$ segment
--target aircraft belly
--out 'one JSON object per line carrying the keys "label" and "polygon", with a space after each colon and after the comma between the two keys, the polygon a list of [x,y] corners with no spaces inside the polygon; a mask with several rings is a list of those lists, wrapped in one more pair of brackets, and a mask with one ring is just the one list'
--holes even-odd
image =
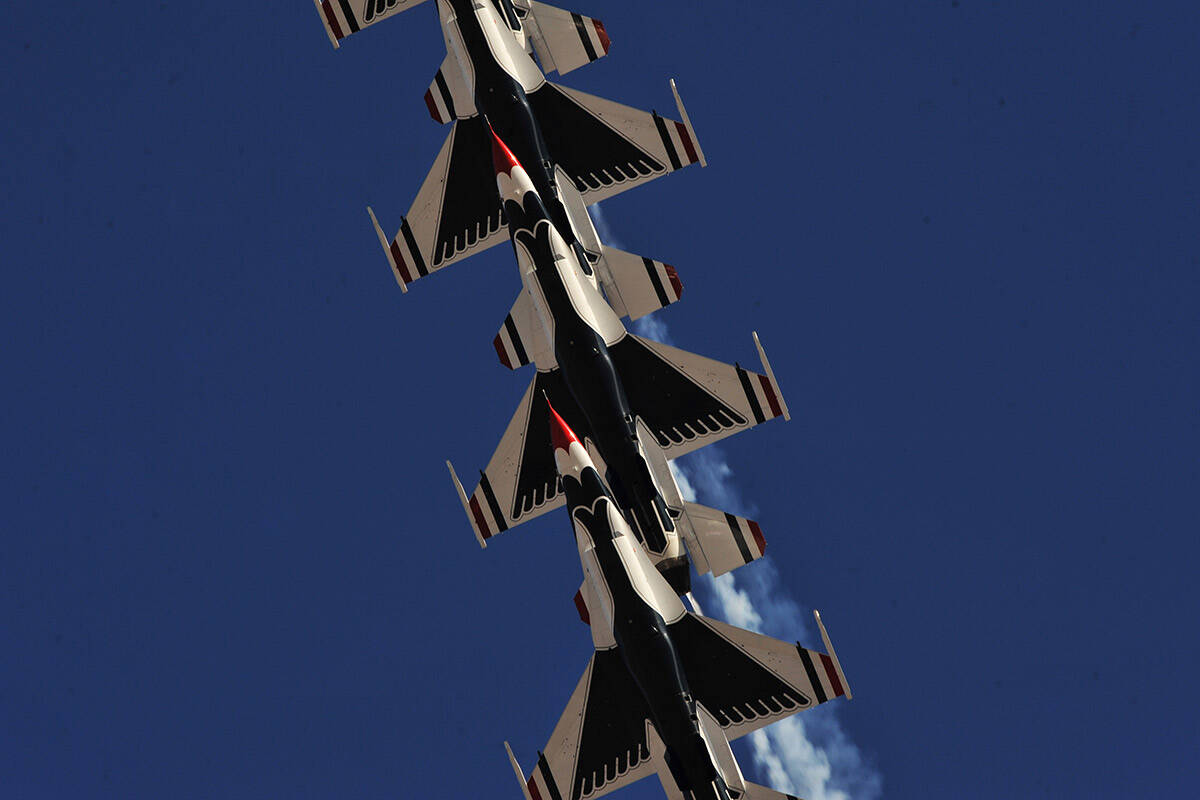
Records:
{"label": "aircraft belly", "polygon": [[[669,624],[675,622],[685,614],[686,610],[678,596],[666,580],[653,565],[641,544],[631,537],[621,537],[614,541],[617,554],[628,577],[633,590],[645,604],[656,611]],[[615,505],[609,507],[616,513]]]}

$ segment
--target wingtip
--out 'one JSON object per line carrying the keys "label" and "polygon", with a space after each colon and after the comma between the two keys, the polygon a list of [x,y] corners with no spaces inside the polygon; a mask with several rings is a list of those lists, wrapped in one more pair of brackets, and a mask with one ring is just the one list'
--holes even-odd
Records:
{"label": "wingtip", "polygon": [[681,120],[687,130],[696,149],[698,161],[701,167],[707,167],[707,161],[704,152],[686,109],[682,101],[675,82],[674,78],[670,78],[669,82]]}
{"label": "wingtip", "polygon": [[446,465],[450,473],[453,482],[461,503],[471,525],[472,530],[481,548],[486,549],[487,545],[485,540],[480,533],[472,519],[468,498],[462,485],[450,460],[446,460]]}
{"label": "wingtip", "polygon": [[768,379],[774,388],[781,406],[782,414],[785,421],[790,421],[790,411],[786,401],[758,335],[757,332],[752,332],[753,339],[761,362]]}
{"label": "wingtip", "polygon": [[504,744],[506,752],[515,775],[521,788],[525,800],[532,800],[524,775],[520,768],[509,743],[505,739]]}
{"label": "wingtip", "polygon": [[367,209],[373,228],[376,234],[397,282],[403,293],[407,293],[407,286],[394,259],[391,249],[391,244],[384,233],[372,208],[368,204]]}
{"label": "wingtip", "polygon": [[331,43],[335,50],[340,49],[340,41],[338,37],[335,33],[330,23],[330,17],[327,15],[333,12],[331,10],[327,12],[321,0],[314,0],[314,4],[321,19],[323,27],[326,31]]}
{"label": "wingtip", "polygon": [[844,695],[847,700],[851,700],[853,696],[850,686],[841,665],[838,657],[829,637],[818,610],[814,609],[813,614],[820,631],[823,642],[833,663],[844,690]]}

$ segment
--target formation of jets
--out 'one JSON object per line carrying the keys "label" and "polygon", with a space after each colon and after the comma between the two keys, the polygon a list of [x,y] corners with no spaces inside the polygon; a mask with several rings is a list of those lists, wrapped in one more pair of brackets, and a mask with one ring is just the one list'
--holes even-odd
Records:
{"label": "formation of jets", "polygon": [[[851,691],[819,616],[815,615],[827,653],[814,651],[704,617],[690,592],[692,573],[719,575],[762,557],[766,543],[757,522],[684,500],[667,461],[790,412],[756,335],[762,374],[632,335],[623,324],[680,300],[683,286],[671,265],[603,245],[587,212],[588,205],[706,159],[673,82],[678,122],[550,83],[545,72],[565,73],[608,54],[610,39],[601,21],[530,0],[436,0],[447,54],[424,97],[429,114],[451,129],[398,232],[388,239],[371,209],[367,209],[400,288],[509,237],[520,275],[520,291],[493,342],[499,360],[513,371],[532,363],[537,370],[476,487],[468,494],[450,465],[451,478],[479,543],[565,504],[574,530],[584,579],[575,601],[596,649],[531,773],[525,774],[508,748],[525,800],[589,800],[656,773],[671,800],[772,800],[791,797],[745,780],[728,742]],[[313,0],[335,48],[350,35],[425,1],[421,0]]]}

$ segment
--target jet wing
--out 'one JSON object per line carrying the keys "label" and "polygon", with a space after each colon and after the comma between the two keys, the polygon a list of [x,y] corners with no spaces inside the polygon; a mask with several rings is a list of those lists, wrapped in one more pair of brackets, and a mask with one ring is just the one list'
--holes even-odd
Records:
{"label": "jet wing", "polygon": [[572,179],[589,205],[694,163],[703,163],[703,154],[689,125],[548,82],[527,96],[551,156]]}
{"label": "jet wing", "polygon": [[834,698],[848,694],[845,678],[835,657],[745,630],[705,617],[690,613],[669,627],[695,699],[717,719],[729,739],[736,739],[778,720]]}
{"label": "jet wing", "polygon": [[496,189],[486,120],[477,116],[455,122],[399,231],[393,238],[387,240],[376,222],[376,230],[401,289],[406,290],[409,283],[507,239],[507,225]]}
{"label": "jet wing", "polygon": [[547,403],[542,399],[544,395],[573,430],[584,439],[589,428],[586,419],[571,395],[559,370],[538,373],[530,384],[477,485],[469,496],[460,489],[460,498],[480,542],[523,522],[560,507],[565,503],[554,460]]}
{"label": "jet wing", "polygon": [[645,701],[615,649],[594,653],[535,767],[526,780],[527,797],[545,799],[577,800],[602,796],[655,772],[655,763],[651,758],[647,730],[650,714]]}
{"label": "jet wing", "polygon": [[339,47],[342,39],[388,17],[418,5],[425,0],[313,0],[316,6],[331,42],[335,48]]}
{"label": "jet wing", "polygon": [[760,374],[630,334],[609,349],[625,388],[631,411],[641,419],[669,458],[675,458],[776,417],[788,415],[786,405],[765,361],[766,374]]}

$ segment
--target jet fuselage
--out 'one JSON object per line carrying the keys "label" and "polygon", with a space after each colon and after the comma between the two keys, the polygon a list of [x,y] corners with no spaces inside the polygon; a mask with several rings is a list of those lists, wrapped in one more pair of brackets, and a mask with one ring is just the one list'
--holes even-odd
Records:
{"label": "jet fuselage", "polygon": [[[588,432],[606,463],[620,507],[631,512],[643,543],[658,556],[669,555],[659,565],[679,594],[688,591],[688,562],[682,552],[667,554],[668,545],[679,549],[678,537],[667,537],[676,530],[638,443],[636,425],[620,378],[607,348],[628,334],[603,296],[594,275],[581,266],[587,261],[577,241],[570,246],[551,218],[526,173],[500,139],[495,139],[498,179],[522,281],[540,315],[543,329],[551,336],[553,352],[567,386],[588,422]],[[500,171],[504,160],[511,159],[507,173]]]}
{"label": "jet fuselage", "polygon": [[[598,647],[614,642],[623,662],[646,701],[656,729],[666,748],[667,764],[680,790],[691,792],[694,800],[729,800],[728,790],[701,732],[698,710],[668,627],[687,613],[674,589],[656,569],[626,523],[613,498],[581,445],[574,439],[564,452],[556,443],[556,455],[583,568],[596,608],[589,608],[590,623]],[[565,425],[553,414],[551,423]]]}
{"label": "jet fuselage", "polygon": [[523,166],[543,200],[547,212],[569,245],[576,243],[573,229],[559,195],[554,165],[525,92],[535,90],[545,82],[543,74],[523,47],[521,25],[509,1],[503,0],[496,4],[490,0],[439,0],[447,46],[458,62],[466,85],[472,87],[476,110],[483,115]]}

